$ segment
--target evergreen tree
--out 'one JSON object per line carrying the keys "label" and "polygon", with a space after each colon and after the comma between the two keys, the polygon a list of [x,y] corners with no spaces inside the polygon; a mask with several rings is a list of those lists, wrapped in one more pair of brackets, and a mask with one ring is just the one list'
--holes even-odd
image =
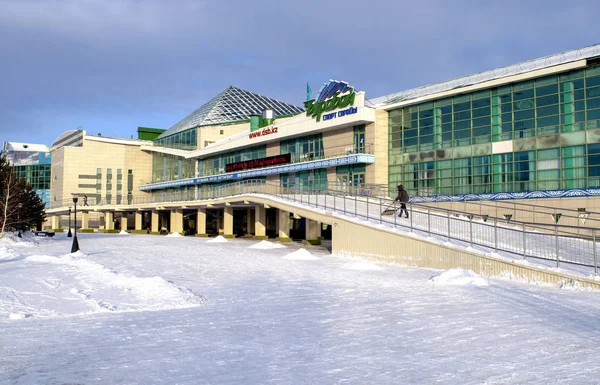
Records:
{"label": "evergreen tree", "polygon": [[40,197],[36,194],[31,185],[27,184],[25,180],[18,178],[8,160],[5,153],[0,154],[0,239],[7,231],[16,230],[20,230],[24,231],[39,226],[45,219],[45,215],[44,204]]}

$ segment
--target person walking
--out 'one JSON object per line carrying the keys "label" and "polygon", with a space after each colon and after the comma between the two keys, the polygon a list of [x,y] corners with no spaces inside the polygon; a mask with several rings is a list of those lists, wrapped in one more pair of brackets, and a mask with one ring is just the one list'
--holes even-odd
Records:
{"label": "person walking", "polygon": [[88,204],[88,200],[87,195],[84,195],[83,202],[84,203],[83,206],[89,206]]}
{"label": "person walking", "polygon": [[399,201],[401,205],[400,211],[398,215],[400,217],[402,217],[402,212],[404,211],[406,219],[407,218],[409,217],[408,211],[406,205],[409,200],[409,196],[407,191],[405,190],[403,185],[398,185],[397,187],[398,193],[397,198],[396,196],[395,201]]}

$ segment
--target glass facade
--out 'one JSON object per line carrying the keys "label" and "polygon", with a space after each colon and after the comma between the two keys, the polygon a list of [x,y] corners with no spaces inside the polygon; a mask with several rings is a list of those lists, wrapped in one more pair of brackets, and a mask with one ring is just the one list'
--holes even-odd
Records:
{"label": "glass facade", "polygon": [[195,165],[196,167],[196,160],[192,159],[186,159],[182,157],[174,155],[158,153],[153,153],[152,166],[152,182],[160,182],[192,178],[196,176]]}
{"label": "glass facade", "polygon": [[322,134],[316,134],[308,136],[281,141],[280,144],[280,154],[284,154],[291,153],[292,155],[291,159],[293,163],[301,162],[319,159],[324,159],[324,152]]}
{"label": "glass facade", "polygon": [[323,190],[327,188],[327,173],[325,169],[317,169],[313,170],[302,171],[295,173],[280,174],[280,184],[282,187],[309,191],[322,189]]}
{"label": "glass facade", "polygon": [[244,161],[257,159],[266,157],[266,145],[262,145],[227,153],[203,159],[204,160],[199,161],[199,170],[201,170],[200,176],[216,175],[225,173],[225,167],[227,164]]}
{"label": "glass facade", "polygon": [[[494,192],[514,192],[597,187],[600,174],[599,144],[590,143],[585,131],[600,128],[600,67],[592,67],[531,80],[514,83],[392,110],[389,115],[389,186],[404,184],[412,195],[489,193]],[[512,140],[512,151],[492,151],[492,143]]]}
{"label": "glass facade", "polygon": [[357,186],[365,184],[366,172],[366,166],[363,164],[353,164],[355,165],[337,166],[336,169],[336,183],[341,186],[349,186],[347,185]]}
{"label": "glass facade", "polygon": [[9,161],[13,166],[14,171],[19,178],[23,179],[32,186],[33,189],[46,204],[49,204],[50,200],[51,166],[51,155],[49,152],[27,151],[27,145],[21,145],[24,149],[17,151],[12,150],[5,144],[5,152]]}
{"label": "glass facade", "polygon": [[26,180],[45,203],[49,204],[50,193],[50,180],[51,168],[50,164],[38,164],[34,165],[14,166],[14,171],[19,178]]}
{"label": "glass facade", "polygon": [[169,136],[159,138],[154,141],[154,144],[163,147],[165,147],[186,150],[195,150],[197,147],[197,134],[196,129],[191,129],[185,131],[179,132]]}

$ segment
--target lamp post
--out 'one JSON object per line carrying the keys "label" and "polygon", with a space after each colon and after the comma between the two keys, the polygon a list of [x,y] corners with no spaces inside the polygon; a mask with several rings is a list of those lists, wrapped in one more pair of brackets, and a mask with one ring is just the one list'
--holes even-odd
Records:
{"label": "lamp post", "polygon": [[17,214],[18,218],[17,221],[17,231],[18,237],[20,238],[22,237],[21,232],[21,228],[20,215],[23,205],[22,203],[18,203],[18,210]]}
{"label": "lamp post", "polygon": [[72,237],[71,226],[71,209],[69,206],[68,210],[69,214],[69,225],[67,237]]}
{"label": "lamp post", "polygon": [[75,195],[75,197],[73,197],[74,209],[74,237],[71,252],[72,253],[79,251],[79,246],[77,238],[76,225],[76,208],[78,199]]}

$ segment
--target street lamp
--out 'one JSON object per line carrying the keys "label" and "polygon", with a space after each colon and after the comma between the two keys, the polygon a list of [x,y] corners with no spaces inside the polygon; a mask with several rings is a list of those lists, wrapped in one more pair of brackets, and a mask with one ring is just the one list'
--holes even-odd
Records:
{"label": "street lamp", "polygon": [[78,199],[75,195],[72,199],[73,199],[74,207],[74,237],[71,252],[72,253],[79,251],[79,246],[77,238],[76,225],[76,208]]}
{"label": "street lamp", "polygon": [[17,223],[18,233],[17,233],[19,238],[21,238],[22,237],[21,232],[21,228],[20,215],[23,205],[22,203],[18,203],[18,208],[17,217],[18,215]]}
{"label": "street lamp", "polygon": [[71,207],[68,208],[69,215],[68,220],[69,218],[69,225],[67,237],[72,237],[71,226]]}

